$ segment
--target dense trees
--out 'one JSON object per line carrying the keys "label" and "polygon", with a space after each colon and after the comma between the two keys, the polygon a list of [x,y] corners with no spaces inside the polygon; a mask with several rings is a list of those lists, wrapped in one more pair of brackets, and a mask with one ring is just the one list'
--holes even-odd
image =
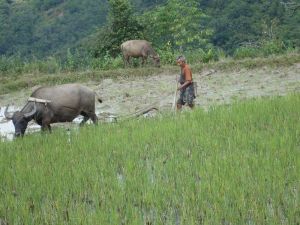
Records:
{"label": "dense trees", "polygon": [[143,28],[135,18],[131,3],[127,0],[109,0],[109,9],[110,9],[108,17],[108,22],[106,26],[100,31],[98,36],[96,40],[97,43],[94,52],[95,56],[99,56],[107,54],[115,56],[119,53],[120,44],[124,41],[132,39],[138,39],[143,37]]}
{"label": "dense trees", "polygon": [[54,54],[73,46],[84,37],[95,31],[96,28],[104,24],[107,12],[107,2],[102,0],[48,0],[42,1],[38,0],[24,1],[14,1],[0,0],[0,54],[7,54],[5,55],[18,54],[28,56],[32,55],[39,56],[46,56]]}
{"label": "dense trees", "polygon": [[43,57],[59,53],[63,54],[70,48],[78,48],[78,46],[91,50],[94,56],[110,55],[114,56],[118,54],[119,45],[123,40],[138,38],[146,38],[154,43],[156,47],[163,49],[167,47],[171,49],[220,48],[233,55],[237,48],[248,46],[259,47],[267,43],[276,43],[286,47],[300,47],[300,7],[298,2],[294,0],[256,0],[252,1],[230,0],[223,1],[219,0],[187,0],[183,2],[176,0],[86,0],[34,0],[26,1],[0,0],[0,55],[42,56]]}
{"label": "dense trees", "polygon": [[186,0],[183,5],[181,1],[175,0],[168,0],[166,4],[157,7],[147,12],[146,11],[142,17],[143,24],[146,28],[146,34],[149,40],[153,41],[157,46],[161,46],[170,45],[174,49],[183,48],[187,48],[204,47],[207,43],[207,39],[211,33],[210,30],[202,26],[202,21],[205,17],[205,15],[200,9],[198,4],[196,0]]}
{"label": "dense trees", "polygon": [[5,0],[0,0],[0,41],[0,55],[5,54],[8,52],[9,47],[11,44],[9,38],[11,31],[9,28],[10,24],[9,23],[9,18],[10,12],[9,3]]}
{"label": "dense trees", "polygon": [[[295,10],[293,16],[285,6],[284,1],[278,0],[260,0],[250,1],[230,0],[226,1],[214,0],[203,0],[201,1],[202,8],[211,18],[206,25],[210,27],[215,31],[212,40],[213,44],[224,49],[228,52],[232,52],[238,47],[246,45],[257,45],[263,41],[269,41],[280,40],[285,42],[285,43],[299,46],[299,26],[294,26],[295,24],[300,22],[299,17],[300,10]],[[298,40],[294,37],[296,32],[298,35]]]}

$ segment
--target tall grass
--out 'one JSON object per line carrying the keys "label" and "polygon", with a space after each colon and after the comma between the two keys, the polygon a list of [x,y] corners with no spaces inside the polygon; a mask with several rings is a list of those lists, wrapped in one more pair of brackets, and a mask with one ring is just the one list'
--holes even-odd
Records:
{"label": "tall grass", "polygon": [[[80,51],[76,49],[72,51],[68,49],[64,56],[50,56],[46,58],[40,59],[33,56],[25,59],[17,54],[13,56],[0,56],[0,77],[6,77],[13,76],[14,78],[23,74],[55,74],[63,72],[72,72],[77,71],[77,72],[89,70],[107,70],[124,68],[123,58],[121,54],[114,57],[111,56],[107,53],[98,58],[96,58],[88,52],[84,50]],[[191,65],[192,64],[215,62],[227,56],[221,49],[211,48],[205,49],[197,49],[187,50],[183,52],[175,51],[169,46],[165,48],[161,49],[157,49],[157,53],[160,55],[162,65],[174,65],[175,60],[178,55],[185,55]],[[280,41],[279,43],[275,42],[264,42],[260,47],[243,46],[236,49],[233,55],[234,59],[239,59],[263,57],[267,57],[271,55],[280,55],[292,53],[299,53],[299,49],[295,49],[284,46]],[[132,59],[133,63],[133,67],[137,67],[141,66],[141,60],[136,60]],[[152,64],[151,59],[149,59],[147,64]],[[228,54],[227,57],[231,57]]]}
{"label": "tall grass", "polygon": [[227,106],[212,107],[207,113],[199,109],[191,113],[182,113],[175,117],[166,115],[155,119],[128,121],[112,124],[101,124],[97,127],[88,126],[72,131],[70,135],[63,129],[57,129],[51,134],[33,134],[12,142],[0,142],[0,219],[11,224],[271,224],[300,224],[300,218],[300,94],[284,97],[252,100]]}

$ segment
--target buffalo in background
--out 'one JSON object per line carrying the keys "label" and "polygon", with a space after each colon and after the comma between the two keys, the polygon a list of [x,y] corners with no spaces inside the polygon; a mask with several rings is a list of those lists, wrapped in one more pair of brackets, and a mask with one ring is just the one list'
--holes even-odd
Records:
{"label": "buffalo in background", "polygon": [[138,58],[142,58],[142,64],[143,66],[148,57],[152,59],[155,66],[160,67],[160,59],[159,55],[155,52],[151,45],[151,43],[145,40],[130,40],[121,44],[121,49],[123,56],[125,66],[129,64],[130,64],[130,59],[131,57]]}

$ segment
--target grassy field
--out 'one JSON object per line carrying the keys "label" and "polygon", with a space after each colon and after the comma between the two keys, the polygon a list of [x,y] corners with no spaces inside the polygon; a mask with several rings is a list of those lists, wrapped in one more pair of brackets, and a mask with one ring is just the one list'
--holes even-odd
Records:
{"label": "grassy field", "polygon": [[64,129],[57,129],[51,134],[34,134],[18,140],[0,143],[0,219],[11,224],[300,224],[300,94],[287,96],[252,100],[227,106],[211,107],[208,112],[197,110],[191,113],[186,112],[176,116],[163,115],[159,118],[135,121],[126,121],[114,124],[105,124],[95,127],[90,125],[78,130],[72,130],[70,136]]}
{"label": "grassy field", "polygon": [[0,221],[12,224],[155,224],[300,224],[300,94],[295,94],[284,97],[261,98],[224,106],[212,107],[206,112],[199,109],[192,112],[184,112],[176,116],[166,115],[153,119],[145,119],[95,126],[89,125],[69,133],[62,129],[57,129],[51,134],[33,134],[12,142],[0,142]]}

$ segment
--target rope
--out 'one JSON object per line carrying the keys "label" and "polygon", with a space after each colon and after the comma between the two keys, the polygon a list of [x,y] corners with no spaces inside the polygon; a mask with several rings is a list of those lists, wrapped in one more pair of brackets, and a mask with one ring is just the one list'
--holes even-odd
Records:
{"label": "rope", "polygon": [[[160,103],[160,100],[157,101],[143,108],[138,110],[133,113],[125,114],[127,115],[113,116],[102,116],[102,118],[113,118],[117,121],[121,121],[128,120],[134,118],[136,118],[142,115],[147,113],[152,110],[154,110],[159,111],[159,107],[156,106]],[[171,96],[174,94],[169,94],[165,96],[163,97],[166,98]],[[112,113],[111,115],[113,115]],[[176,93],[177,95],[177,92]]]}

